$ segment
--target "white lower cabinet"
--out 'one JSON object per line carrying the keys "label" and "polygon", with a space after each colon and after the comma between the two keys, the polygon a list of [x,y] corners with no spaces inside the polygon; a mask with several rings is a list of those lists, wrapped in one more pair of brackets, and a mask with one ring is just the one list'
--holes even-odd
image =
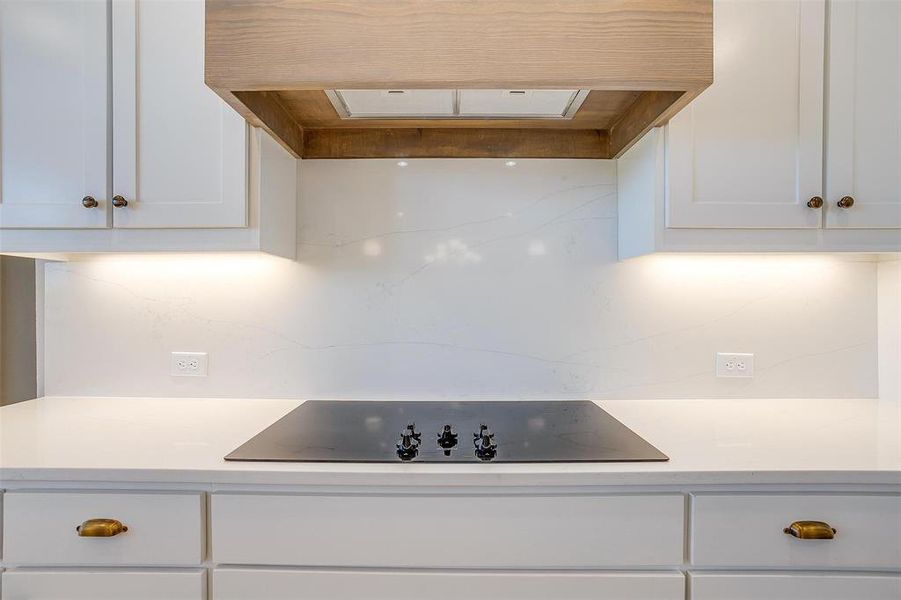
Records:
{"label": "white lower cabinet", "polygon": [[[894,570],[901,569],[901,495],[891,494],[698,494],[692,498],[692,564],[699,567]],[[836,530],[834,539],[798,539],[784,532],[795,521],[823,521]]]}
{"label": "white lower cabinet", "polygon": [[681,573],[572,573],[546,572],[522,573],[343,571],[301,571],[266,569],[218,569],[213,572],[212,595],[213,600],[345,600],[418,600],[424,598],[489,598],[493,600],[587,600],[613,599],[622,600],[683,600],[685,593],[685,581]]}
{"label": "white lower cabinet", "polygon": [[205,600],[205,571],[199,570],[181,571],[16,571],[7,571],[2,574],[0,591],[4,600]]}
{"label": "white lower cabinet", "polygon": [[818,574],[812,573],[798,574],[794,573],[776,574],[706,574],[690,574],[691,600],[898,600],[901,596],[901,576],[893,575],[834,574],[830,573]]}
{"label": "white lower cabinet", "polygon": [[[6,565],[27,566],[192,566],[201,564],[203,534],[201,493],[179,493],[7,492],[4,497],[3,532],[3,559]],[[76,528],[93,519],[112,519],[120,522],[127,530],[108,537],[83,537]]]}
{"label": "white lower cabinet", "polygon": [[[0,594],[4,600],[396,600],[475,597],[502,600],[901,600],[901,495],[894,489],[877,493],[730,490],[724,486],[719,490],[665,493],[633,492],[627,487],[596,492],[484,491],[337,492],[217,491],[206,495],[200,491],[8,490],[2,494]],[[129,530],[109,537],[81,537],[74,528],[84,519],[118,519]],[[823,521],[836,530],[833,539],[799,539],[784,532],[794,521]]]}
{"label": "white lower cabinet", "polygon": [[390,495],[277,495],[213,493],[211,504],[212,554],[215,563],[266,566],[501,569],[676,567],[683,563],[685,498],[681,494],[613,495]]}

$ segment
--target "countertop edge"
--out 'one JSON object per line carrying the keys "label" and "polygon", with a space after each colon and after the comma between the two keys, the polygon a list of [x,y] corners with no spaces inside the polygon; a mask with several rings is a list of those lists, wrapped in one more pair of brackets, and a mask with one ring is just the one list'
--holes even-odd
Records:
{"label": "countertop edge", "polygon": [[173,485],[190,485],[204,488],[214,486],[277,486],[418,487],[553,487],[662,486],[677,487],[767,485],[790,486],[897,486],[901,492],[901,471],[719,471],[575,473],[529,473],[491,472],[475,473],[397,472],[332,471],[327,472],[277,471],[232,471],[177,469],[67,468],[0,468],[0,489],[64,482],[70,485],[106,483],[122,484]]}

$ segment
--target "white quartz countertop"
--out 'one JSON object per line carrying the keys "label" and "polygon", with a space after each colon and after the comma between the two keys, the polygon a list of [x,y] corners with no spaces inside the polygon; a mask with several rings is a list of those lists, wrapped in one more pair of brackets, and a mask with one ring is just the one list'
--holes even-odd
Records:
{"label": "white quartz countertop", "polygon": [[188,483],[210,485],[237,485],[416,486],[617,485],[680,486],[754,484],[901,485],[901,402],[858,399],[600,400],[599,405],[669,456],[667,463],[497,464],[357,464],[225,462],[222,457],[303,402],[299,400],[232,399],[48,397],[0,408],[0,488],[38,482]]}

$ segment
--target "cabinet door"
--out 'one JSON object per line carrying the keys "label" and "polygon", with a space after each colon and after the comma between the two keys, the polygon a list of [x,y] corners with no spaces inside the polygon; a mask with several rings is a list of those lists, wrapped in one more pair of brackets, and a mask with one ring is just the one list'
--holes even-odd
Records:
{"label": "cabinet door", "polygon": [[[827,91],[828,105],[826,193],[827,206],[826,227],[867,228],[901,228],[901,3],[897,0],[835,0],[830,3],[828,68],[829,72]],[[854,204],[845,210],[836,204],[844,196],[854,197]]]}
{"label": "cabinet door", "polygon": [[202,570],[176,571],[29,571],[8,571],[2,574],[2,587],[4,600],[161,600],[202,600],[205,596],[205,574]]}
{"label": "cabinet door", "polygon": [[416,572],[367,571],[349,570],[336,571],[264,569],[218,569],[213,572],[212,595],[213,600],[324,600],[417,600],[423,598],[489,598],[493,600],[595,600],[606,598],[621,600],[684,600],[685,580],[681,573],[614,573],[509,572],[505,573],[448,571]]}
{"label": "cabinet door", "polygon": [[901,577],[894,575],[844,575],[824,573],[816,574],[785,573],[781,574],[722,574],[707,573],[690,575],[692,600],[897,600],[901,595]]}
{"label": "cabinet door", "polygon": [[[0,228],[74,228],[107,226],[108,151],[108,34],[109,2],[102,0],[0,0]],[[81,200],[86,196],[94,197],[97,207],[84,207]]]}
{"label": "cabinet door", "polygon": [[245,121],[204,84],[204,0],[113,0],[113,193],[124,197],[129,205],[113,210],[113,226],[136,228],[167,228],[244,227],[247,222],[247,127]]}
{"label": "cabinet door", "polygon": [[809,198],[822,195],[824,18],[824,0],[714,0],[714,84],[671,120],[667,130],[667,227],[695,228],[820,228],[822,210],[807,208]]}

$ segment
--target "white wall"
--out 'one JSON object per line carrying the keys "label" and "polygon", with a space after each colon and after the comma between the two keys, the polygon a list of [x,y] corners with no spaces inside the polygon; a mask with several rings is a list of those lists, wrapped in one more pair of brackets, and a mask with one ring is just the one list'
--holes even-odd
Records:
{"label": "white wall", "polygon": [[[653,256],[617,263],[615,165],[614,161],[524,160],[509,168],[503,160],[413,160],[403,169],[390,160],[303,161],[297,263],[262,255],[113,256],[46,267],[46,393],[53,394],[407,398],[482,397],[574,398],[639,397],[871,397],[877,395],[876,264],[863,258],[822,256]],[[713,377],[713,356],[715,351],[756,352],[757,376],[751,380],[718,380]],[[210,375],[207,379],[170,378],[167,355],[172,349],[210,352]]]}

